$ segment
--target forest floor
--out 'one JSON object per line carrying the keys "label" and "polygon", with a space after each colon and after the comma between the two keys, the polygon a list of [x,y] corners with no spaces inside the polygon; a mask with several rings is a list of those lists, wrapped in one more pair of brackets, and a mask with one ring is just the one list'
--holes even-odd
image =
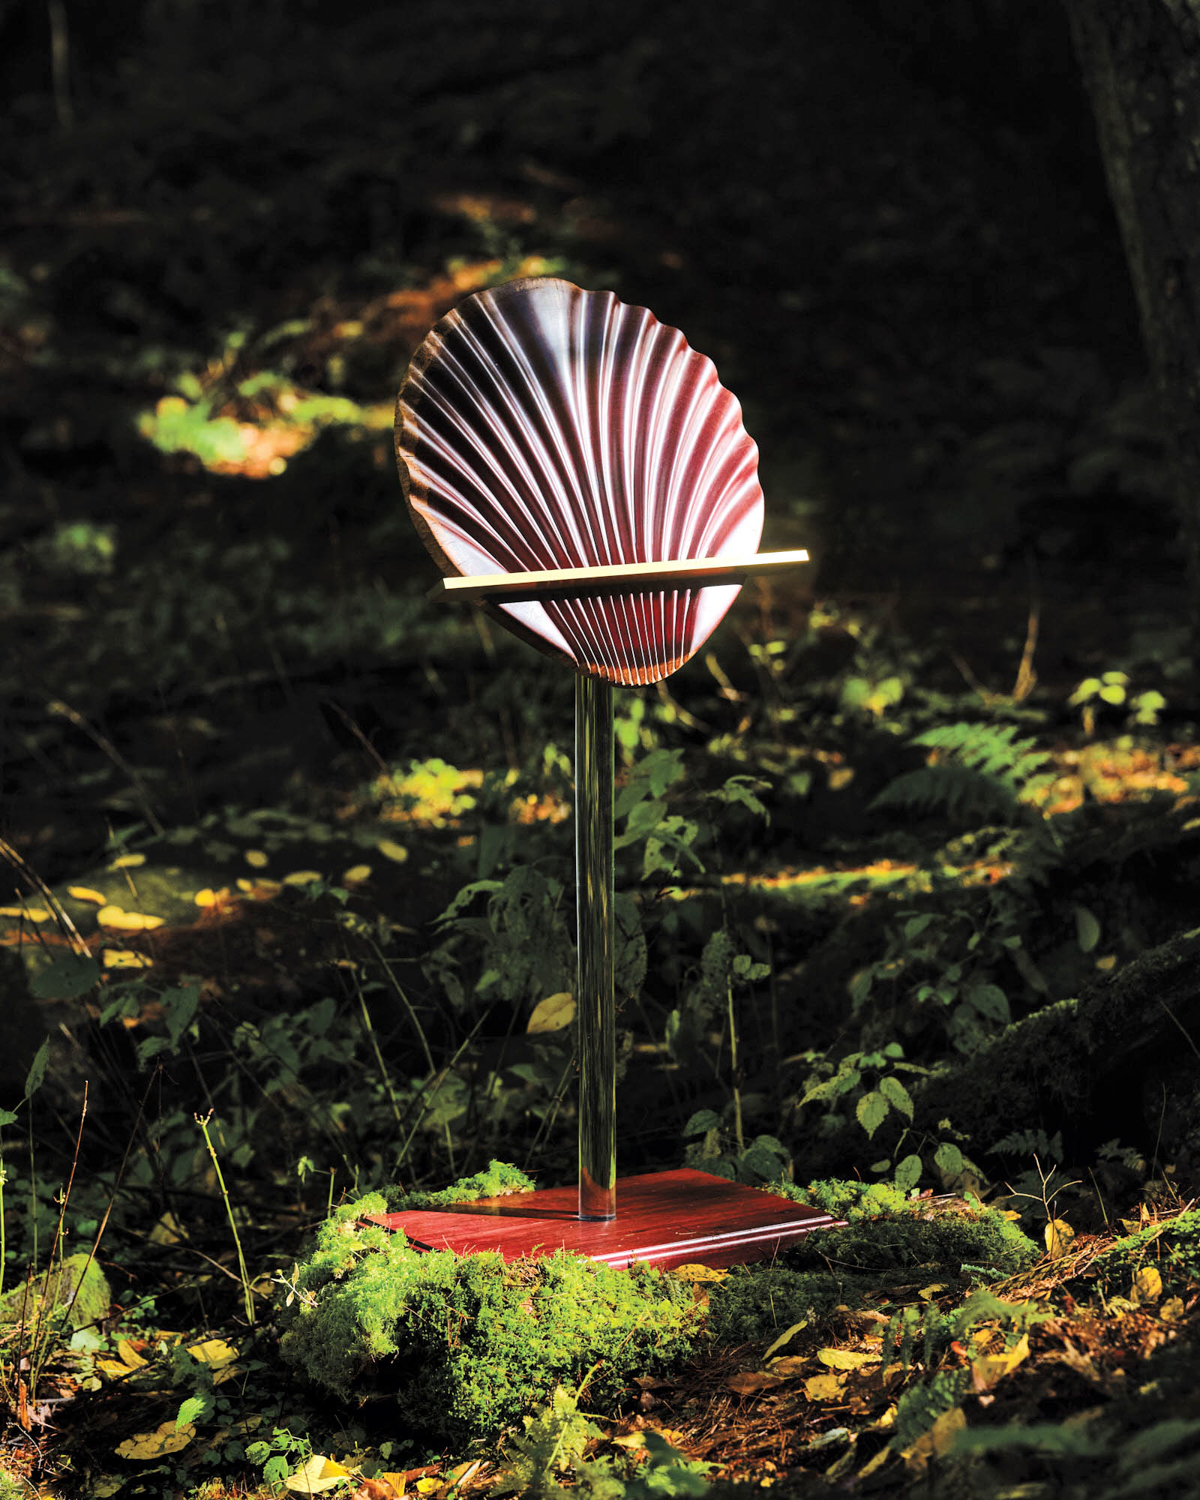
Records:
{"label": "forest floor", "polygon": [[[1194,1253],[1163,1249],[1196,1195],[1195,1035],[1185,1018],[1094,1119],[1058,1118],[1053,1101],[998,1137],[904,1136],[902,1098],[1056,1001],[1089,993],[1194,922],[1200,766],[1183,571],[1127,277],[1080,101],[1064,71],[1061,112],[983,109],[845,6],[712,6],[614,7],[568,28],[545,6],[463,5],[396,26],[390,13],[298,22],[276,10],[214,28],[182,6],[123,59],[77,60],[72,130],[43,92],[15,98],[0,145],[0,612],[5,622],[1,831],[13,877],[4,931],[0,1258],[7,1285],[96,1240],[111,1302],[87,1327],[0,1313],[0,1391],[13,1402],[0,1494],[234,1496],[333,1489],[370,1499],[483,1492],[497,1484],[499,1452],[441,1448],[375,1400],[360,1412],[316,1396],[279,1362],[274,1321],[290,1269],[330,1205],[390,1182],[432,1187],[504,1158],[557,1182],[573,1173],[570,1030],[526,1030],[537,1005],[569,989],[570,681],[485,625],[424,601],[433,572],[403,509],[391,451],[392,404],[409,357],[434,321],[467,292],[519,274],[554,273],[647,306],[715,360],[761,450],[770,546],[809,546],[815,564],[802,583],[749,589],[710,646],[663,690],[619,703],[623,788],[677,831],[665,853],[632,840],[620,875],[642,924],[644,987],[623,1009],[623,1169],[700,1162],[757,1183],[755,1138],[793,1178],[893,1176],[932,1203],[973,1194],[1021,1221],[1046,1257],[991,1289],[1033,1314],[884,1367],[881,1331],[902,1304],[954,1315],[971,1289],[957,1267],[921,1267],[911,1287],[768,1339],[714,1348],[682,1369],[648,1376],[580,1452],[630,1455],[648,1429],[720,1476],[808,1491],[1106,1497],[1189,1493],[1200,1291]],[[916,734],[975,725],[972,794],[890,812],[875,799],[928,758]],[[739,989],[742,1074],[703,979],[713,931],[765,974]],[[928,1442],[891,1443],[898,1396],[969,1371],[970,1391],[931,1413]],[[1105,1246],[1142,1234],[1120,1277],[1093,1270]],[[959,1427],[1006,1433],[987,1455],[956,1448]],[[438,927],[460,889],[481,878],[498,882]],[[867,1130],[862,1101],[887,1097],[888,1122]],[[682,1468],[657,1493],[692,1493]]]}

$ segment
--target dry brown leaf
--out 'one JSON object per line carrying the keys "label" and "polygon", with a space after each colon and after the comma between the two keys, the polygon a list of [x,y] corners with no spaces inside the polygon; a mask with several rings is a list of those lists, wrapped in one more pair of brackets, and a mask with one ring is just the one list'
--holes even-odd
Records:
{"label": "dry brown leaf", "polygon": [[744,1396],[753,1394],[776,1387],[782,1383],[781,1377],[766,1371],[742,1372],[729,1377],[725,1383],[727,1387]]}

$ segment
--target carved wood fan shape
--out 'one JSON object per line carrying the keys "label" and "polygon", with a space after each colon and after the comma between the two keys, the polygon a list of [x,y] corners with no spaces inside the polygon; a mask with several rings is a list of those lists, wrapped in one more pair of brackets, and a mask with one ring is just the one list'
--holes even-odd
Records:
{"label": "carved wood fan shape", "polygon": [[[472,295],[435,326],[414,357],[396,409],[396,447],[406,502],[425,544],[446,578],[612,567],[636,575],[637,565],[751,558],[760,543],[764,506],[757,473],[757,448],[744,429],[738,402],[720,383],[713,363],[647,310],[622,303],[610,292],[587,292],[561,279],[518,280]],[[607,593],[588,588],[503,603],[494,589],[483,605],[501,623],[583,674],[626,686],[653,683],[675,671],[703,645],[739,593],[740,580],[705,586],[690,578],[684,587],[653,585]]]}

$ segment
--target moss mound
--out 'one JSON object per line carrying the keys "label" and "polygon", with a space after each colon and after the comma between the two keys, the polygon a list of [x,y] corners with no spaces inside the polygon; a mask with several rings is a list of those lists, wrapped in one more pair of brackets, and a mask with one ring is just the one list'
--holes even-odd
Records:
{"label": "moss mound", "polygon": [[995,1211],[958,1201],[946,1204],[906,1199],[892,1187],[831,1180],[799,1188],[777,1183],[771,1189],[847,1218],[846,1228],[816,1231],[787,1249],[780,1261],[766,1266],[738,1267],[710,1298],[710,1330],[717,1339],[736,1343],[765,1336],[802,1319],[821,1320],[840,1306],[864,1306],[870,1293],[915,1279],[969,1284],[1011,1274],[1032,1263],[1038,1249],[1018,1228]]}
{"label": "moss mound", "polygon": [[852,1183],[813,1184],[793,1196],[837,1211],[848,1220],[847,1227],[808,1236],[789,1249],[785,1261],[794,1268],[832,1266],[850,1273],[878,1276],[927,1266],[970,1279],[992,1279],[1015,1273],[1030,1264],[1038,1253],[1032,1241],[1014,1224],[994,1210],[961,1200],[942,1202],[926,1199],[905,1200],[895,1189]]}
{"label": "moss mound", "polygon": [[1096,1259],[1089,1268],[1106,1294],[1127,1294],[1138,1271],[1145,1266],[1152,1266],[1160,1272],[1165,1294],[1181,1293],[1200,1281],[1200,1209],[1191,1209],[1146,1227],[1118,1241]]}
{"label": "moss mound", "polygon": [[359,1222],[363,1215],[385,1211],[384,1198],[376,1193],[340,1210],[320,1229],[312,1256],[296,1271],[282,1354],[314,1381],[346,1399],[391,1385],[411,1422],[433,1438],[458,1444],[492,1436],[549,1397],[557,1385],[587,1382],[589,1401],[612,1400],[633,1377],[682,1362],[702,1329],[689,1287],[651,1270],[618,1271],[567,1255],[507,1263],[496,1253],[464,1256],[413,1251],[403,1236]]}
{"label": "moss mound", "polygon": [[81,1252],[66,1258],[52,1270],[48,1278],[42,1273],[31,1276],[26,1282],[6,1293],[0,1300],[0,1324],[30,1322],[36,1317],[65,1316],[71,1327],[77,1329],[97,1323],[108,1314],[112,1300],[111,1290],[102,1270],[86,1253]]}

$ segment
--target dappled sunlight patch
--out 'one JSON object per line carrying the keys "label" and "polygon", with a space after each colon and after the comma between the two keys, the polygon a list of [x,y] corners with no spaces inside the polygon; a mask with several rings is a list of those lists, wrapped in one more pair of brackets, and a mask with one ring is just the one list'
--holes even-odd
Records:
{"label": "dappled sunlight patch", "polygon": [[1115,804],[1146,799],[1157,794],[1168,794],[1178,799],[1193,795],[1193,779],[1200,770],[1200,746],[1171,744],[1159,746],[1135,742],[1127,735],[1108,741],[1096,741],[1077,748],[1060,748],[1052,752],[1053,779],[1030,795],[1030,801],[1051,817],[1075,811],[1088,798],[1100,803]]}
{"label": "dappled sunlight patch", "polygon": [[[309,448],[323,430],[336,427],[369,439],[392,431],[394,400],[360,402],[335,392],[344,384],[348,366],[365,352],[387,351],[400,366],[437,320],[465,295],[513,276],[541,276],[558,266],[540,256],[527,256],[515,263],[498,259],[457,262],[419,286],[396,290],[356,308],[320,300],[307,316],[269,331],[254,341],[239,333],[200,373],[188,372],[178,378],[176,388],[137,418],[138,433],[165,454],[187,454],[213,473],[265,480],[284,474],[290,460]],[[276,368],[281,363],[318,370],[335,393],[303,386]],[[384,462],[388,445],[380,444]]]}
{"label": "dappled sunlight patch", "polygon": [[474,791],[482,786],[485,775],[481,769],[460,769],[436,757],[424,762],[414,763],[408,771],[379,777],[372,784],[372,792],[378,799],[380,817],[387,822],[410,822],[440,829],[457,825],[462,816],[476,806]]}

